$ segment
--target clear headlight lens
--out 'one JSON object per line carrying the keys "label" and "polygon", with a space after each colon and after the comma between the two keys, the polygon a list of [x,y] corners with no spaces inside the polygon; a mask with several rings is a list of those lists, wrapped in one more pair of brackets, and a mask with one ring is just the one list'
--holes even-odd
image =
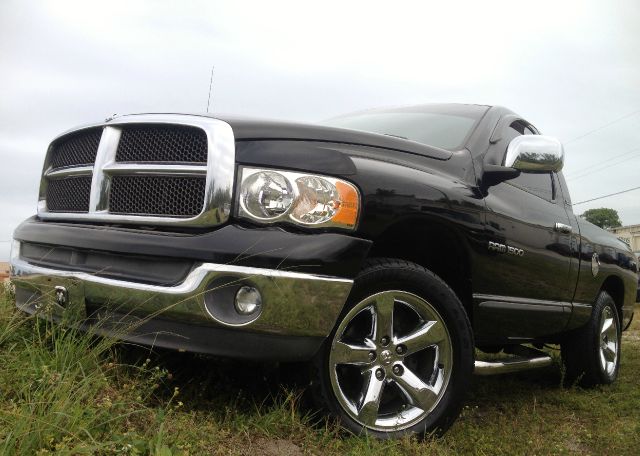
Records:
{"label": "clear headlight lens", "polygon": [[293,190],[290,182],[281,173],[270,171],[260,171],[250,176],[243,182],[241,196],[241,206],[248,214],[254,218],[261,219],[274,219],[285,213],[290,208],[293,201]]}
{"label": "clear headlight lens", "polygon": [[355,186],[346,181],[326,176],[322,176],[286,171],[267,170],[242,167],[238,215],[255,221],[271,223],[278,222],[287,222],[308,227],[333,227],[354,229],[357,221],[360,199],[358,191]]}

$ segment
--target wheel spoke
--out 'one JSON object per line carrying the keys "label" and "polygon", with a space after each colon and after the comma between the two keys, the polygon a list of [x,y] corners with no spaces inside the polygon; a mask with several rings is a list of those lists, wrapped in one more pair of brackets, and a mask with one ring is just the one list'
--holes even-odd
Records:
{"label": "wheel spoke", "polygon": [[618,337],[617,328],[615,324],[615,322],[607,331],[606,335],[608,339],[608,340],[613,341],[617,340]]}
{"label": "wheel spoke", "polygon": [[614,362],[616,357],[616,346],[613,342],[609,342],[607,343],[603,343],[602,350],[604,356],[607,362]]}
{"label": "wheel spoke", "polygon": [[444,326],[440,321],[429,321],[412,333],[397,340],[396,345],[403,344],[407,350],[406,354],[410,355],[425,348],[446,340],[447,336]]}
{"label": "wheel spoke", "polygon": [[398,384],[408,397],[413,404],[425,411],[429,411],[436,402],[438,397],[437,391],[432,387],[427,384],[405,366],[403,365],[404,371],[402,375],[394,377],[394,381]]}
{"label": "wheel spoke", "polygon": [[375,299],[375,331],[374,331],[376,342],[379,342],[381,338],[386,336],[393,337],[393,313],[395,302],[394,297],[390,294],[385,294]]}
{"label": "wheel spoke", "polygon": [[369,357],[369,353],[376,348],[362,345],[351,345],[340,341],[336,341],[333,347],[333,354],[332,354],[335,364],[341,364],[362,365],[369,364],[373,361]]}
{"label": "wheel spoke", "polygon": [[368,373],[368,380],[366,383],[362,404],[357,413],[359,419],[364,423],[368,425],[375,425],[378,417],[378,412],[381,398],[384,386],[384,380],[377,379],[372,369]]}
{"label": "wheel spoke", "polygon": [[601,334],[608,334],[608,332],[613,325],[613,318],[607,318],[603,323],[601,330]]}
{"label": "wheel spoke", "polygon": [[600,350],[600,354],[599,352],[600,357],[601,365],[604,370],[607,371],[607,365],[608,363],[605,357],[604,350]]}

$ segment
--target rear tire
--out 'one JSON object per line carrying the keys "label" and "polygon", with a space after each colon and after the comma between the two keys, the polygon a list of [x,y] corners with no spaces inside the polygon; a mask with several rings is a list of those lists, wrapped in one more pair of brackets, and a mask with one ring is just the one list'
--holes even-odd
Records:
{"label": "rear tire", "polygon": [[312,390],[316,403],[345,428],[355,434],[366,433],[377,438],[392,438],[407,434],[442,433],[449,428],[459,414],[464,396],[469,387],[474,361],[474,348],[472,330],[464,308],[454,292],[439,278],[421,266],[406,261],[390,259],[377,259],[369,262],[356,279],[348,301],[332,332],[313,362]]}
{"label": "rear tire", "polygon": [[620,363],[621,331],[619,317],[614,300],[607,292],[601,291],[592,309],[591,318],[587,324],[570,334],[561,345],[562,357],[565,368],[565,385],[569,386],[577,382],[582,386],[588,387],[603,384],[611,384],[617,379]]}

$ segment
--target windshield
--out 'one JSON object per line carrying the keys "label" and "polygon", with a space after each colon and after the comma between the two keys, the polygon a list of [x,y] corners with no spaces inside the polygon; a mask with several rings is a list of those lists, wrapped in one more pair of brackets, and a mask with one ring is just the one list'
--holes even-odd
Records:
{"label": "windshield", "polygon": [[487,106],[467,105],[425,105],[382,110],[375,110],[340,116],[321,123],[325,125],[388,135],[402,138],[448,150],[457,150],[463,146],[464,142],[486,110]]}

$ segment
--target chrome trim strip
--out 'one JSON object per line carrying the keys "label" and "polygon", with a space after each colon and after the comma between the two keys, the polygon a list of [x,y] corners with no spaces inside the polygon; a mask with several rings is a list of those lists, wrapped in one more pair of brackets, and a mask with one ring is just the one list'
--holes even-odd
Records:
{"label": "chrome trim strip", "polygon": [[191,114],[163,113],[141,113],[137,114],[127,114],[111,116],[102,122],[92,122],[76,126],[66,130],[54,137],[51,142],[53,143],[64,136],[81,131],[97,127],[102,127],[108,124],[113,124],[117,123],[121,124],[128,123],[147,123],[137,120],[137,119],[151,116],[168,118],[169,117],[185,117],[185,116],[198,118],[211,119],[213,118],[207,115],[197,114],[189,113]]}
{"label": "chrome trim strip", "polygon": [[16,277],[33,274],[71,278],[93,283],[154,293],[160,293],[174,295],[180,295],[194,292],[201,286],[210,273],[228,273],[246,276],[258,276],[272,278],[285,278],[299,280],[310,280],[330,283],[353,284],[352,280],[333,277],[329,277],[288,271],[248,267],[211,263],[204,263],[192,270],[181,284],[173,286],[161,286],[106,278],[83,272],[58,270],[32,265],[20,259],[16,256],[12,260],[12,264],[19,273]]}
{"label": "chrome trim strip", "polygon": [[75,167],[54,169],[50,168],[44,173],[45,177],[50,178],[60,178],[76,176],[91,175],[93,171],[94,166],[83,166],[79,167]]}
{"label": "chrome trim strip", "polygon": [[[235,177],[235,140],[231,126],[222,120],[194,115],[170,114],[143,114],[119,117],[100,124],[93,124],[70,130],[54,139],[79,130],[100,126],[104,127],[93,171],[93,178],[90,197],[90,209],[88,213],[69,213],[49,212],[46,205],[47,171],[50,167],[52,147],[49,146],[42,175],[38,206],[38,216],[45,220],[90,221],[108,223],[193,226],[203,227],[220,225],[226,222],[230,216],[232,195]],[[190,218],[148,215],[130,215],[110,214],[108,206],[111,176],[119,173],[142,175],[146,174],[187,175],[206,175],[205,198],[202,211],[196,216]],[[159,165],[124,163],[116,163],[115,156],[123,125],[148,124],[183,125],[201,128],[207,134],[208,154],[206,166],[191,165]],[[84,167],[64,169],[68,173],[73,173],[72,169],[79,169]]]}
{"label": "chrome trim strip", "polygon": [[[215,215],[209,216],[206,214],[190,218],[181,218],[162,216],[158,216],[142,215],[144,216],[110,214],[106,210],[92,213],[67,213],[47,212],[43,214],[39,213],[39,217],[45,220],[72,221],[124,224],[133,224],[154,225],[171,226],[169,225],[184,226],[205,227],[218,225]],[[221,216],[219,219],[223,220]]]}
{"label": "chrome trim strip", "polygon": [[495,295],[483,294],[473,294],[473,299],[479,301],[481,304],[487,302],[507,303],[524,304],[534,305],[551,306],[555,307],[558,306],[572,306],[571,302],[557,301],[553,301],[536,299],[517,297]]}
{"label": "chrome trim strip", "polygon": [[474,374],[482,376],[493,375],[517,372],[525,370],[550,366],[554,362],[550,356],[541,356],[536,358],[526,359],[509,359],[493,361],[486,361],[476,360],[474,366]]}
{"label": "chrome trim strip", "polygon": [[118,175],[122,174],[131,175],[207,175],[207,167],[196,165],[173,165],[151,164],[119,163],[107,164],[102,168],[103,172],[112,175]]}
{"label": "chrome trim strip", "polygon": [[[20,259],[16,249],[11,262],[11,278],[17,289],[32,297],[26,300],[17,300],[16,305],[27,312],[48,306],[56,316],[61,316],[68,310],[81,316],[86,310],[85,303],[92,303],[118,313],[147,318],[159,317],[166,321],[172,321],[210,326],[219,326],[241,330],[240,326],[254,332],[288,335],[316,336],[325,337],[331,332],[353,285],[353,280],[281,270],[264,269],[223,264],[205,263],[195,267],[182,283],[174,286],[160,286],[96,276],[85,272],[60,270],[37,266]],[[223,287],[244,282],[259,289],[263,298],[262,310],[254,320],[241,325],[231,317],[224,319],[210,309],[222,310],[226,316],[225,309],[233,309],[234,294],[222,292]],[[56,287],[65,287],[69,293],[70,305],[65,308],[57,306],[53,298]]]}

